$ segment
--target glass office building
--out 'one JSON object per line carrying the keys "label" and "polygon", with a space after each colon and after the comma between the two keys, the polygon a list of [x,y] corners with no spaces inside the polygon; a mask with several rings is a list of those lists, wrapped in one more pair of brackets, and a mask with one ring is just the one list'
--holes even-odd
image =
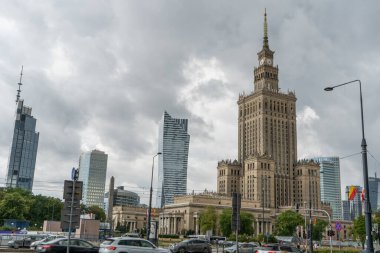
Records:
{"label": "glass office building", "polygon": [[377,178],[377,176],[375,172],[375,177],[369,177],[368,186],[369,184],[369,195],[371,206],[372,211],[375,212],[380,209],[380,194],[379,196],[380,190],[380,178]]}
{"label": "glass office building", "polygon": [[351,213],[350,201],[348,200],[342,200],[342,208],[343,220],[350,221],[352,220]]}
{"label": "glass office building", "polygon": [[173,197],[177,195],[185,195],[187,192],[187,177],[188,157],[190,136],[188,133],[188,119],[177,119],[172,117],[165,111],[159,125],[159,145],[158,150],[163,154],[158,157],[158,191],[156,201],[156,206],[162,207],[166,204],[173,203]]}
{"label": "glass office building", "polygon": [[342,204],[341,189],[340,168],[339,157],[317,157],[313,159],[320,164],[320,185],[321,201],[324,202],[329,203],[333,211],[332,218],[334,220],[343,220],[342,213]]}
{"label": "glass office building", "polygon": [[12,144],[10,154],[8,165],[8,170],[6,182],[6,187],[18,188],[22,188],[26,190],[32,191],[35,169],[36,160],[39,137],[39,133],[35,131],[37,121],[32,115],[32,108],[24,106],[24,100],[18,100],[17,107]]}
{"label": "glass office building", "polygon": [[108,155],[104,151],[94,150],[90,152],[85,152],[81,154],[79,164],[79,181],[83,181],[82,203],[87,206],[91,206],[95,205],[103,208],[104,197],[106,176]]}

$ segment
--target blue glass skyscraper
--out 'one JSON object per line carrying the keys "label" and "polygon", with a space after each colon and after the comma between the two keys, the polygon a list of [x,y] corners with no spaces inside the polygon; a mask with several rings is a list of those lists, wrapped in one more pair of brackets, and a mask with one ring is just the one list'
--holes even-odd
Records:
{"label": "blue glass skyscraper", "polygon": [[80,157],[79,164],[79,181],[83,181],[83,191],[82,195],[83,197],[82,202],[87,206],[97,206],[103,208],[104,194],[105,190],[105,186],[107,167],[108,156],[105,152],[97,150],[93,150],[91,151],[82,153]]}
{"label": "blue glass skyscraper", "polygon": [[376,212],[380,207],[380,178],[377,178],[377,176],[375,172],[375,177],[369,177],[369,195],[372,211]]}
{"label": "blue glass skyscraper", "polygon": [[12,144],[10,154],[8,165],[8,169],[6,185],[7,187],[18,188],[22,188],[26,190],[32,191],[34,176],[39,137],[39,133],[35,132],[36,124],[36,120],[32,115],[32,108],[30,107],[24,106],[24,101],[17,99],[17,107]]}
{"label": "blue glass skyscraper", "polygon": [[339,157],[317,157],[313,159],[320,164],[320,181],[321,201],[329,203],[333,211],[332,219],[337,220],[343,220],[342,213],[342,204],[341,189],[340,168]]}
{"label": "blue glass skyscraper", "polygon": [[178,119],[171,117],[165,110],[159,126],[159,145],[158,150],[163,154],[158,157],[158,191],[156,203],[157,206],[162,207],[166,204],[173,203],[173,197],[177,195],[185,195],[187,192],[187,176],[188,156],[190,136],[188,133],[188,119]]}

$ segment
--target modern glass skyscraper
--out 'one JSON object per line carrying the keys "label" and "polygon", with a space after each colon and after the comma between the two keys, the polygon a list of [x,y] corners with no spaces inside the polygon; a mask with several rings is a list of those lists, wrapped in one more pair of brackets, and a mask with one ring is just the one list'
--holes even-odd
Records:
{"label": "modern glass skyscraper", "polygon": [[342,206],[343,220],[351,221],[352,220],[350,206],[350,201],[348,200],[342,200]]}
{"label": "modern glass skyscraper", "polygon": [[320,185],[321,201],[329,203],[333,211],[332,219],[337,220],[343,220],[342,213],[342,204],[341,189],[340,168],[339,157],[317,157],[313,159],[320,164]]}
{"label": "modern glass skyscraper", "polygon": [[380,208],[380,178],[377,178],[376,174],[375,172],[375,177],[369,177],[369,195],[371,206],[372,211],[375,212]]}
{"label": "modern glass skyscraper", "polygon": [[37,121],[32,115],[32,108],[25,106],[23,100],[17,100],[17,107],[12,144],[8,165],[8,171],[6,185],[8,187],[16,188],[21,188],[32,191],[34,176],[37,152],[39,137],[39,133],[35,131]]}
{"label": "modern glass skyscraper", "polygon": [[107,162],[108,156],[104,151],[94,150],[90,152],[85,152],[81,154],[79,164],[79,181],[83,181],[83,186],[82,201],[86,206],[90,206],[95,205],[103,208],[107,167]]}
{"label": "modern glass skyscraper", "polygon": [[190,136],[188,133],[188,119],[180,119],[172,118],[165,110],[159,126],[159,145],[158,150],[163,154],[158,157],[158,192],[156,202],[157,206],[162,207],[166,204],[173,203],[173,197],[177,195],[185,195],[187,192],[187,176],[188,156]]}

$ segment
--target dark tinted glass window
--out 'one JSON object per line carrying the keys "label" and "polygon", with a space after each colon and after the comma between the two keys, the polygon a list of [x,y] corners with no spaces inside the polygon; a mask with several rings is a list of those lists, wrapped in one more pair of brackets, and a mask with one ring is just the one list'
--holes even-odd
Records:
{"label": "dark tinted glass window", "polygon": [[120,245],[133,246],[140,246],[140,244],[139,240],[120,240],[118,244]]}
{"label": "dark tinted glass window", "polygon": [[155,248],[154,247],[151,243],[147,241],[141,240],[140,243],[141,243],[141,247],[151,248]]}
{"label": "dark tinted glass window", "polygon": [[89,243],[85,241],[79,240],[78,241],[78,245],[82,247],[91,248],[94,246]]}

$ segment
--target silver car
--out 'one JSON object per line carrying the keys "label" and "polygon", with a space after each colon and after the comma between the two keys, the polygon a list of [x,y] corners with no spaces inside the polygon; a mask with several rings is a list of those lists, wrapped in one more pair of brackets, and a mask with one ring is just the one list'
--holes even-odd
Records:
{"label": "silver car", "polygon": [[42,243],[48,242],[55,239],[59,238],[63,238],[66,236],[58,235],[49,235],[49,236],[41,240],[35,241],[32,243],[31,242],[30,249],[36,250],[34,249],[38,248],[36,247]]}
{"label": "silver car", "polygon": [[99,253],[117,253],[121,252],[136,253],[170,253],[169,249],[165,249],[157,247],[150,242],[144,239],[139,238],[125,237],[117,237],[113,238],[109,238],[102,242],[100,245]]}

